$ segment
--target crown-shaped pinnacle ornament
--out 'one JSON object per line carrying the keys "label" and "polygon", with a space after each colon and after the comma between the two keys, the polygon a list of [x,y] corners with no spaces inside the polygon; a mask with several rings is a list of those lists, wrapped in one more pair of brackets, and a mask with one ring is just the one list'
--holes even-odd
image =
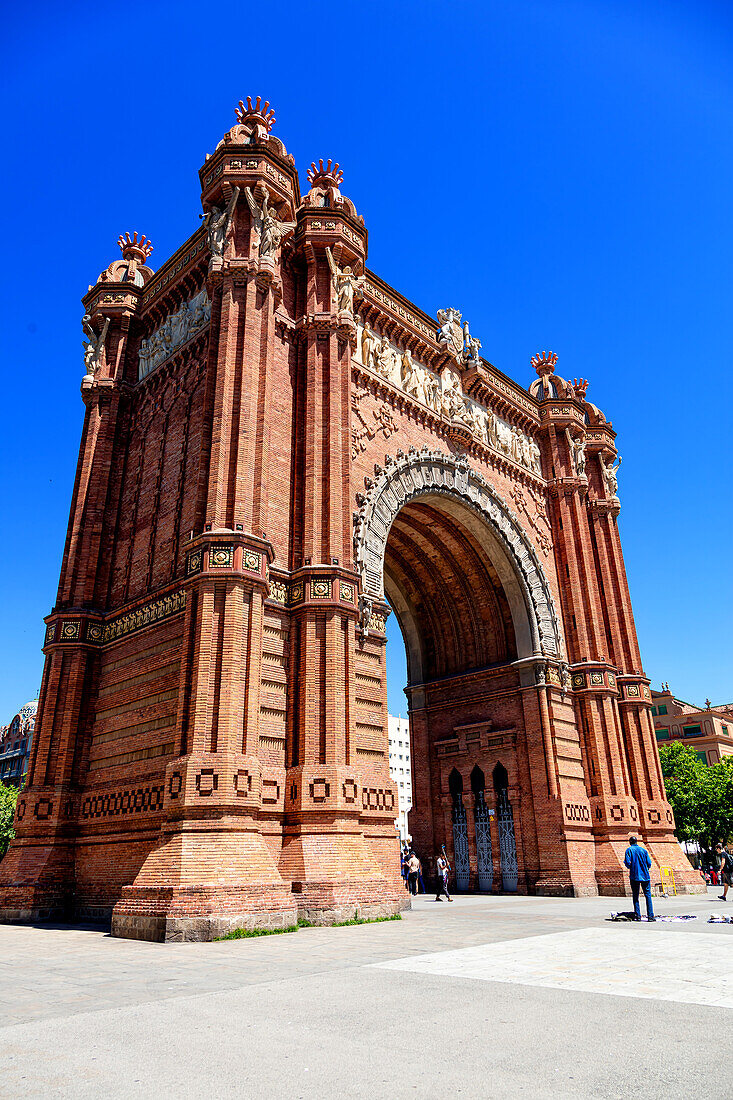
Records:
{"label": "crown-shaped pinnacle ornament", "polygon": [[540,377],[554,373],[554,369],[558,359],[557,353],[549,352],[544,351],[535,355],[531,359],[531,363]]}
{"label": "crown-shaped pinnacle ornament", "polygon": [[572,386],[575,396],[579,399],[584,399],[589,385],[588,380],[583,378],[577,379],[577,378],[573,380]]}
{"label": "crown-shaped pinnacle ornament", "polygon": [[259,95],[253,103],[251,96],[247,96],[245,105],[241,99],[235,110],[239,124],[258,124],[269,134],[276,120],[274,110],[270,108],[270,103],[266,99],[264,103]]}
{"label": "crown-shaped pinnacle ornament", "polygon": [[338,163],[333,163],[329,157],[324,167],[324,160],[319,160],[317,168],[315,161],[313,161],[307,173],[308,180],[312,187],[320,185],[332,186],[339,188],[343,180],[343,173]]}
{"label": "crown-shaped pinnacle ornament", "polygon": [[140,263],[145,264],[153,250],[153,244],[143,235],[139,238],[136,230],[131,237],[129,233],[119,236],[118,243],[124,260],[135,260]]}

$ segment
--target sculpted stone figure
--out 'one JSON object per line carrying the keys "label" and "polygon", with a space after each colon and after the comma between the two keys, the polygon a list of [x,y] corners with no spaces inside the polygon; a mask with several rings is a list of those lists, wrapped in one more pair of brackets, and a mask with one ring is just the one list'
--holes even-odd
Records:
{"label": "sculpted stone figure", "polygon": [[444,349],[457,358],[461,356],[464,347],[463,332],[461,326],[461,312],[452,307],[442,310],[438,310],[437,317],[439,327],[437,333],[437,341]]}
{"label": "sculpted stone figure", "polygon": [[343,312],[353,315],[354,299],[356,294],[360,294],[362,287],[366,281],[365,276],[356,277],[353,273],[351,267],[347,265],[342,270],[337,266],[330,248],[326,247],[326,252],[337,300],[337,309],[339,313]]}
{"label": "sculpted stone figure", "polygon": [[585,452],[586,444],[583,440],[574,438],[566,428],[566,434],[568,439],[574,471],[578,477],[583,477],[586,473],[586,463]]}
{"label": "sculpted stone figure", "polygon": [[396,363],[396,356],[392,349],[386,336],[382,336],[380,341],[375,350],[374,355],[375,365],[378,372],[385,378],[391,380]]}
{"label": "sculpted stone figure", "polygon": [[620,456],[615,467],[610,460],[607,465],[601,456],[600,462],[603,479],[608,493],[612,497],[617,497],[618,493],[618,480],[617,475],[622,461]]}
{"label": "sculpted stone figure", "polygon": [[371,367],[372,363],[375,346],[375,340],[374,336],[366,326],[363,327],[361,338],[361,358],[362,364],[366,367]]}
{"label": "sculpted stone figure", "polygon": [[109,318],[105,318],[101,333],[97,334],[92,326],[90,316],[86,313],[82,320],[82,327],[88,339],[83,341],[85,374],[86,377],[94,377],[99,369],[101,354],[109,327]]}
{"label": "sculpted stone figure", "polygon": [[481,342],[477,339],[471,336],[468,322],[465,322],[463,328],[463,360],[466,365],[477,365],[480,361],[480,354]]}
{"label": "sculpted stone figure", "polygon": [[441,397],[441,410],[443,414],[450,418],[456,418],[466,405],[463,396],[460,382],[456,375],[451,372],[447,375],[448,381],[447,385],[444,384]]}
{"label": "sculpted stone figure", "polygon": [[255,229],[259,236],[259,260],[276,258],[277,252],[283,239],[295,229],[297,223],[281,221],[275,209],[269,206],[267,192],[263,197],[262,208],[258,205],[250,188],[246,187],[245,196],[252,215]]}
{"label": "sculpted stone figure", "polygon": [[229,203],[225,209],[214,205],[204,217],[207,234],[207,238],[212,260],[222,259],[232,222],[233,215],[240,192],[238,187],[235,187]]}

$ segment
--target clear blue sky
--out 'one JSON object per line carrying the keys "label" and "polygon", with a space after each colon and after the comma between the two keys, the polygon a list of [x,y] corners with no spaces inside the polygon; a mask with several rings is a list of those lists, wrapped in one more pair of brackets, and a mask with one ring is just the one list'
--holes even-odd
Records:
{"label": "clear blue sky", "polygon": [[[136,229],[152,237],[156,268],[199,224],[198,166],[234,121],[234,104],[246,94],[263,94],[273,102],[280,134],[302,173],[314,157],[337,158],[345,171],[344,189],[367,219],[370,267],[430,313],[449,303],[463,310],[489,359],[526,386],[534,376],[528,360],[540,348],[558,352],[560,374],[590,378],[589,398],[605,411],[619,433],[623,542],[646,671],[692,701],[733,699],[731,549],[731,180],[733,176],[733,8],[704,0],[513,0],[476,3],[291,3],[268,5],[167,3],[81,4],[5,5],[1,59],[4,133],[1,209],[4,215],[0,349],[4,371],[0,468],[2,499],[0,550],[0,722],[36,693],[41,673],[42,618],[54,601],[82,420],[81,294],[114,257],[119,232]],[[399,637],[391,641],[390,708],[405,713]]]}

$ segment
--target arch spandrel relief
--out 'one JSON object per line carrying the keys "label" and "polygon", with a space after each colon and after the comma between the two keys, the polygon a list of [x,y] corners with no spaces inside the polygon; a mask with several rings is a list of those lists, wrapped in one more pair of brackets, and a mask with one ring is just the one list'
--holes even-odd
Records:
{"label": "arch spandrel relief", "polygon": [[[385,335],[379,335],[357,318],[356,346],[352,360],[436,414],[461,423],[482,443],[538,476],[542,475],[539,445],[536,441],[516,426],[501,418],[489,407],[464,394],[459,374],[447,366],[439,374],[414,358],[409,349],[400,349]],[[478,360],[479,341],[470,336],[466,327],[465,335],[458,326],[455,342],[457,348],[459,336],[466,341],[465,350],[455,354],[456,363],[471,364]],[[363,450],[357,439],[356,452]]]}
{"label": "arch spandrel relief", "polygon": [[390,527],[397,514],[406,503],[420,496],[440,496],[447,508],[458,504],[479,518],[494,540],[494,549],[504,561],[495,561],[509,598],[521,657],[542,656],[559,658],[564,652],[560,623],[546,574],[528,536],[517,518],[500,495],[466,459],[437,451],[411,449],[407,456],[399,451],[396,457],[386,456],[384,467],[375,466],[375,478],[365,478],[366,494],[357,494],[358,511],[355,515],[354,549],[356,561],[361,574],[363,598],[369,602],[384,601],[384,560]]}

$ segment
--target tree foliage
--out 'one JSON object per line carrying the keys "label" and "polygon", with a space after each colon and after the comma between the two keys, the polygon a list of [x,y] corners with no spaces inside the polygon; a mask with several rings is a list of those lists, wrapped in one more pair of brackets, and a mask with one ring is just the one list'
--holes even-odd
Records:
{"label": "tree foliage", "polygon": [[660,746],[660,757],[667,795],[675,816],[677,837],[681,840],[697,840],[704,849],[711,850],[717,841],[726,840],[733,834],[733,756],[724,757],[720,763],[712,765],[703,764],[692,747],[681,742]]}
{"label": "tree foliage", "polygon": [[18,788],[11,785],[0,784],[0,859],[3,857],[14,835],[13,822],[18,794]]}

